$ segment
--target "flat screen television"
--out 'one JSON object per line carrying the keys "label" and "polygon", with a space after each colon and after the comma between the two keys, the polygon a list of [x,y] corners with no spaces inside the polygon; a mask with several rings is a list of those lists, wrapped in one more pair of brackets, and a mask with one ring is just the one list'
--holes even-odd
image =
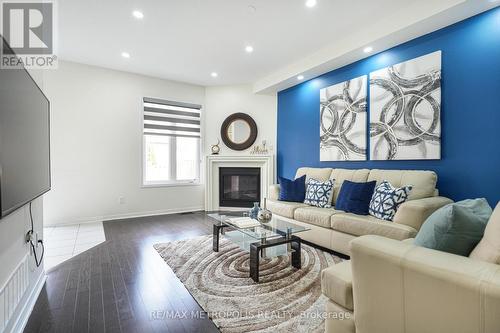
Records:
{"label": "flat screen television", "polygon": [[[2,218],[50,190],[51,185],[50,176],[50,158],[49,117],[50,105],[49,101],[30,75],[25,69],[8,69],[0,68],[0,209]],[[2,36],[3,48],[9,47]]]}

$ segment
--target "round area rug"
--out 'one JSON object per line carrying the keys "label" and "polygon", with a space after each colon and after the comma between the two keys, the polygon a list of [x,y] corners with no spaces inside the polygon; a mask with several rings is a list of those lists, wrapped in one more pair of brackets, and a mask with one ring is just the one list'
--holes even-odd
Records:
{"label": "round area rug", "polygon": [[212,251],[212,236],[203,236],[198,238],[153,245],[154,247],[199,304],[222,332],[324,332],[324,324],[326,297],[321,294],[320,276],[321,270],[342,261],[339,257],[306,245],[302,243],[302,269],[291,268],[289,255],[260,259],[260,282],[256,283],[249,276],[249,254],[230,241],[221,237],[218,253]]}

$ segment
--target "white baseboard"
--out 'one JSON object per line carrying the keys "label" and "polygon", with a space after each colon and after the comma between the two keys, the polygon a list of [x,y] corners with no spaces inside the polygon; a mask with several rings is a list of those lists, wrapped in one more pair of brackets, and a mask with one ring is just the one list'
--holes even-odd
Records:
{"label": "white baseboard", "polygon": [[168,209],[151,211],[127,213],[107,215],[93,217],[83,218],[74,219],[69,221],[53,222],[49,222],[43,224],[47,227],[54,226],[72,225],[79,224],[92,223],[106,221],[120,220],[125,219],[152,216],[166,215],[182,213],[198,211],[203,211],[205,207],[201,206],[195,206],[193,207],[187,207],[179,209]]}
{"label": "white baseboard", "polygon": [[41,271],[33,289],[32,290],[23,306],[21,311],[17,319],[14,323],[12,327],[12,333],[22,333],[24,330],[34,307],[37,300],[44,285],[46,281],[47,277],[43,269]]}

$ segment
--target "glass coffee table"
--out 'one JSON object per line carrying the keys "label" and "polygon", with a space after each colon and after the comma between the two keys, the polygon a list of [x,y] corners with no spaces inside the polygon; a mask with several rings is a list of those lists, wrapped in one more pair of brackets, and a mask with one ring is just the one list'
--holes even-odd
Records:
{"label": "glass coffee table", "polygon": [[246,212],[212,212],[207,215],[216,221],[213,227],[213,251],[218,252],[220,235],[223,235],[244,250],[250,252],[250,276],[255,282],[259,282],[259,258],[271,257],[291,254],[291,265],[297,269],[301,269],[301,239],[296,234],[310,229],[284,220],[274,216],[268,223],[259,223],[259,225],[245,228],[241,228],[231,223],[230,218],[246,216]]}

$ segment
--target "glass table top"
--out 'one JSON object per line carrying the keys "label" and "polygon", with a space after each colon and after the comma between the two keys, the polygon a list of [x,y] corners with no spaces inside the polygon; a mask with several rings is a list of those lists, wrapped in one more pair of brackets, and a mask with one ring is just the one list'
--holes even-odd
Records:
{"label": "glass table top", "polygon": [[298,225],[273,216],[269,222],[263,223],[259,222],[258,226],[243,228],[241,228],[231,223],[230,218],[247,216],[245,212],[229,212],[209,212],[207,216],[219,222],[243,233],[257,240],[267,239],[290,236],[297,233],[309,230],[311,229],[309,228]]}

